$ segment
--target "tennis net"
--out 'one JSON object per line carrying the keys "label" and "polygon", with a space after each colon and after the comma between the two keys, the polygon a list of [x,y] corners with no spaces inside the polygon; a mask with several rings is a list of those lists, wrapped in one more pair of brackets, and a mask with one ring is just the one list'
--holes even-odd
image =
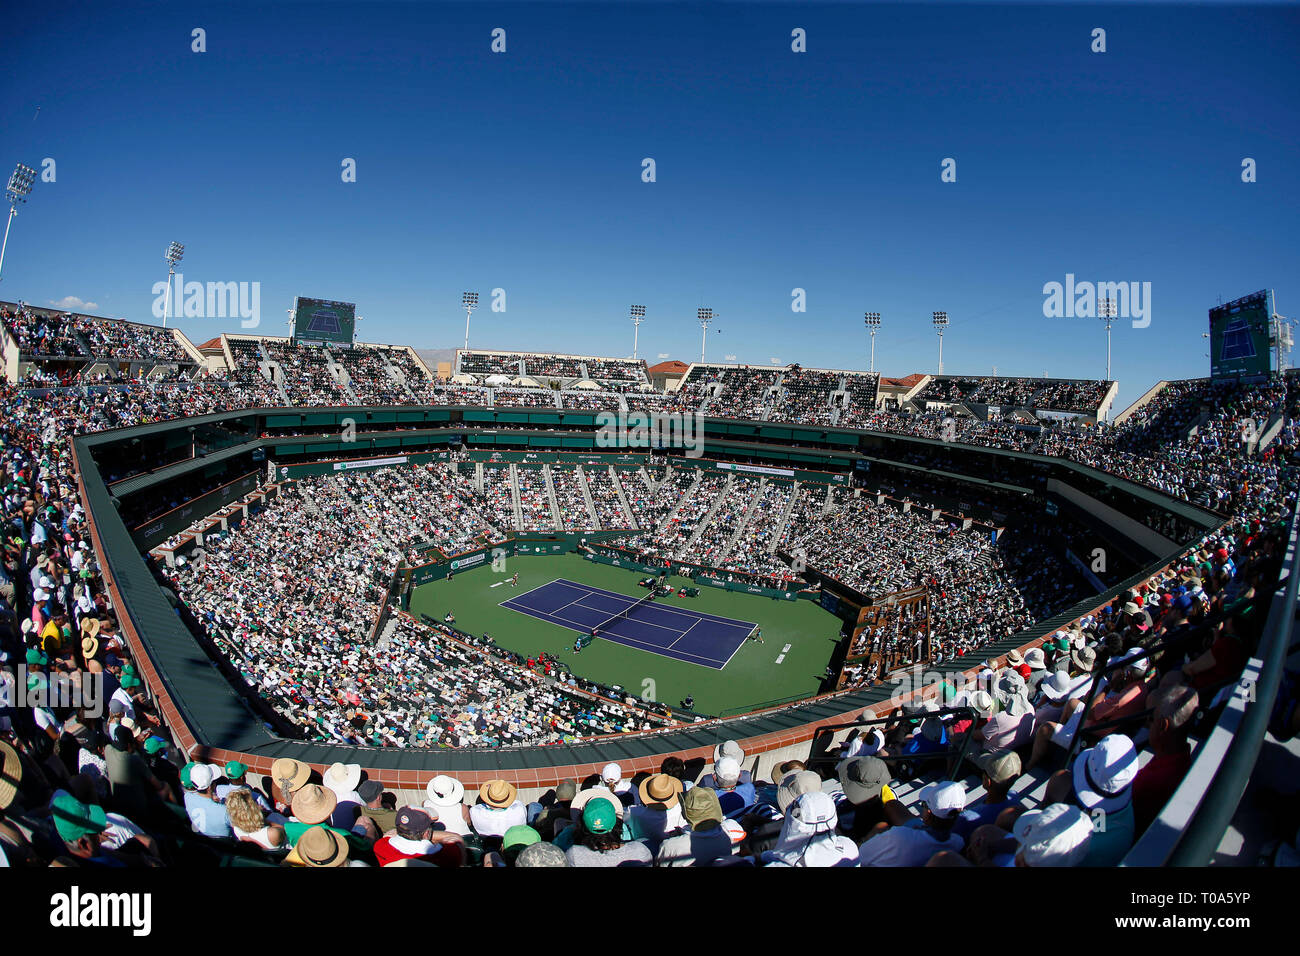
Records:
{"label": "tennis net", "polygon": [[593,633],[598,634],[604,631],[610,626],[619,620],[626,618],[632,613],[654,600],[656,594],[652,591],[648,595],[625,608],[594,628]]}

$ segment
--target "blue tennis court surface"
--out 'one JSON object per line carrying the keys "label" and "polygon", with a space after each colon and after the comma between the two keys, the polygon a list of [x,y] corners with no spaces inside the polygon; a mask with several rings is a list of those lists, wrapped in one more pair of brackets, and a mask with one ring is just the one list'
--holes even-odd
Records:
{"label": "blue tennis court surface", "polygon": [[[752,623],[694,611],[662,603],[656,600],[638,608],[627,617],[619,619],[600,632],[599,638],[687,662],[722,670],[757,625]],[[638,598],[588,586],[562,579],[558,579],[503,602],[500,606],[585,634],[611,617],[638,602]]]}

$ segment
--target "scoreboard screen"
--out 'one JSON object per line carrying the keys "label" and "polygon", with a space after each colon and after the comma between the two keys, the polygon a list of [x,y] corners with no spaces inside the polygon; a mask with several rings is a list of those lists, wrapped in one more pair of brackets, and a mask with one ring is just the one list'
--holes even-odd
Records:
{"label": "scoreboard screen", "polygon": [[293,337],[295,342],[330,342],[352,345],[355,326],[355,304],[321,299],[296,297],[294,307]]}
{"label": "scoreboard screen", "polygon": [[1212,379],[1265,376],[1269,374],[1272,368],[1271,327],[1274,312],[1272,290],[1255,293],[1209,310],[1211,373]]}

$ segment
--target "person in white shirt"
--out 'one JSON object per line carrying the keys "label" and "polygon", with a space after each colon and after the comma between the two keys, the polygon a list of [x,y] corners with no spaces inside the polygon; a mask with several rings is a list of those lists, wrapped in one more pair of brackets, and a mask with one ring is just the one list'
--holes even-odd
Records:
{"label": "person in white shirt", "polygon": [[360,783],[362,770],[360,764],[345,764],[336,761],[323,774],[323,784],[335,794],[337,802],[330,821],[331,825],[344,829],[349,829],[354,825],[364,803],[356,789]]}
{"label": "person in white shirt", "polygon": [[922,808],[921,817],[915,816],[896,799],[885,801],[884,812],[888,823],[883,824],[859,847],[859,866],[923,866],[939,851],[961,852],[965,841],[951,830],[965,807],[965,785],[953,780],[925,785],[918,794],[918,803]]}
{"label": "person in white shirt", "polygon": [[517,788],[503,780],[493,780],[480,787],[480,801],[471,808],[470,818],[474,831],[484,837],[502,837],[512,826],[527,825],[526,807],[517,799]]}

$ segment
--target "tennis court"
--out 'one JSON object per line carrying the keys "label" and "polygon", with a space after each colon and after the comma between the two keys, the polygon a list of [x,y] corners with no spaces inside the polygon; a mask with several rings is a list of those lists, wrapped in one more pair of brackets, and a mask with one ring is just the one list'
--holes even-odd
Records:
{"label": "tennis court", "polygon": [[[721,670],[756,627],[754,623],[694,611],[662,603],[663,598],[643,605],[638,598],[561,579],[557,579],[504,602],[500,606],[585,634],[602,625],[598,638],[686,662]],[[631,612],[610,623],[610,618],[625,611]]]}

